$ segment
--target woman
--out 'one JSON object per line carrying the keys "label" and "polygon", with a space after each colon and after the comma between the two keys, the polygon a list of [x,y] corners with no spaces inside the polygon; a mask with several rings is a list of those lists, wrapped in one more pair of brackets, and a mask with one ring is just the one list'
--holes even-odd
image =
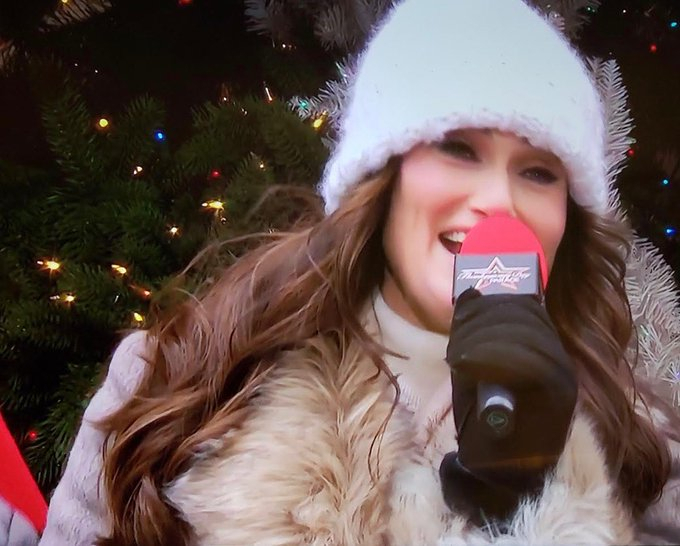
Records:
{"label": "woman", "polygon": [[[607,213],[603,112],[597,93],[579,58],[549,23],[518,0],[406,0],[388,17],[363,53],[338,142],[321,184],[327,216],[310,228],[283,235],[249,253],[147,334],[130,335],[115,352],[107,378],[87,410],[63,478],[52,499],[43,545],[98,545],[477,544],[624,544],[644,540],[672,542],[680,536],[677,482],[671,479],[671,462],[679,457],[671,410],[649,389],[637,383],[624,354],[633,330],[623,280],[629,231]],[[537,319],[542,325],[521,339],[522,349],[547,342],[546,361],[569,359],[564,385],[578,389],[562,408],[550,405],[556,416],[571,423],[557,461],[543,468],[542,488],[522,497],[505,519],[475,521],[464,507],[443,500],[444,456],[458,450],[452,411],[450,369],[444,359],[453,317],[452,347],[471,342],[455,324],[467,320],[457,304],[454,318],[451,302],[452,259],[466,233],[480,220],[499,213],[518,217],[536,233],[551,269],[546,308],[511,307],[519,322]],[[493,304],[475,297],[479,328],[495,319]]]}

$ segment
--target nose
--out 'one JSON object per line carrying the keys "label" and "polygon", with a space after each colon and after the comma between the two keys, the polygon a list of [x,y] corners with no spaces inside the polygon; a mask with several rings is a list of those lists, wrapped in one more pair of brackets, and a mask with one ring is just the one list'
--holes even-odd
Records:
{"label": "nose", "polygon": [[483,216],[491,216],[495,214],[507,214],[515,217],[515,211],[511,180],[507,172],[492,171],[487,171],[480,176],[479,183],[475,185],[475,190],[469,195],[469,206],[474,212]]}

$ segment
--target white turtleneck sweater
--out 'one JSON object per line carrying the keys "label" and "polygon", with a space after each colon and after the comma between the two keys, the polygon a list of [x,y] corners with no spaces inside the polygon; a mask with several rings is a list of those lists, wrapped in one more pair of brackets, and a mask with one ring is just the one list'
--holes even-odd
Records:
{"label": "white turtleneck sweater", "polygon": [[434,422],[440,420],[452,407],[452,394],[450,369],[445,360],[448,337],[422,329],[408,322],[389,307],[378,289],[373,297],[373,309],[378,328],[378,335],[382,344],[387,348],[404,358],[385,355],[385,363],[396,377],[401,390],[400,403],[412,412],[417,422],[425,429]]}

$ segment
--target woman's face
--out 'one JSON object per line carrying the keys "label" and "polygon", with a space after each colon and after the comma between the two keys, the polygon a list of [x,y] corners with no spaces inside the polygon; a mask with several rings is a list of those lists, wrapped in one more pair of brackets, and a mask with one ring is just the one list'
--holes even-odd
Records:
{"label": "woman's face", "polygon": [[492,130],[466,129],[451,132],[442,143],[417,146],[403,157],[400,173],[394,190],[383,237],[383,242],[388,264],[382,289],[383,296],[390,307],[409,322],[432,331],[448,333],[452,316],[453,255],[458,251],[464,235],[480,220],[494,214],[505,213],[520,219],[533,230],[541,243],[550,270],[565,229],[568,191],[566,168],[554,154],[534,147],[514,134]]}

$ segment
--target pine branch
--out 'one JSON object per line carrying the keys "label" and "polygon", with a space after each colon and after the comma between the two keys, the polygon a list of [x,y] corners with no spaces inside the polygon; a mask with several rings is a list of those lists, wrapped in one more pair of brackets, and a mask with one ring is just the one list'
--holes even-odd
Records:
{"label": "pine branch", "polygon": [[620,209],[619,195],[615,188],[616,179],[625,166],[627,157],[626,153],[635,140],[630,136],[633,128],[633,121],[627,104],[628,100],[628,94],[623,82],[618,64],[613,60],[603,61],[599,59],[590,59],[589,64],[603,103],[607,134],[605,147],[607,168],[607,182],[610,189],[609,202],[610,209],[616,211]]}
{"label": "pine branch", "polygon": [[329,80],[315,97],[301,97],[295,96],[287,102],[302,120],[318,118],[324,114],[328,115],[328,120],[334,132],[339,129],[340,117],[349,96],[351,82],[354,78],[356,58],[348,57],[336,65],[340,78],[336,80]]}
{"label": "pine branch", "polygon": [[283,42],[290,41],[292,35],[292,31],[289,18],[284,11],[284,2],[275,0],[245,0],[245,11],[247,27],[250,31],[269,36],[274,40]]}
{"label": "pine branch", "polygon": [[292,41],[293,17],[303,17],[310,21],[315,33],[323,47],[327,49],[337,49],[341,51],[353,51],[364,44],[372,29],[393,4],[393,0],[319,0],[312,2],[305,0],[246,0],[246,17],[248,24],[248,30],[269,36],[276,41]]}
{"label": "pine branch", "polygon": [[[44,126],[49,144],[66,178],[73,183],[82,187],[89,186],[90,192],[94,189],[92,185],[100,180],[105,171],[105,164],[98,160],[102,154],[93,125],[93,120],[88,110],[84,99],[60,66],[58,64],[55,70],[50,70],[52,78],[60,81],[56,90],[54,80],[49,88],[42,88],[47,95],[43,99],[41,106]],[[33,69],[34,74],[42,68],[39,61]]]}
{"label": "pine branch", "polygon": [[147,170],[151,167],[150,163],[158,149],[157,143],[152,138],[154,131],[164,127],[166,114],[165,109],[160,101],[147,96],[142,96],[132,100],[123,113],[117,118],[115,126],[110,135],[108,148],[109,155],[115,158],[117,163],[114,168],[122,175],[130,175],[135,166],[140,165]]}
{"label": "pine branch", "polygon": [[572,40],[576,38],[584,24],[588,21],[589,17],[586,10],[595,10],[601,5],[601,0],[532,0],[532,3],[538,8],[567,36]]}
{"label": "pine branch", "polygon": [[68,0],[66,3],[62,2],[58,2],[56,10],[51,14],[44,17],[43,23],[48,30],[88,20],[93,16],[106,12],[111,6],[110,0]]}

